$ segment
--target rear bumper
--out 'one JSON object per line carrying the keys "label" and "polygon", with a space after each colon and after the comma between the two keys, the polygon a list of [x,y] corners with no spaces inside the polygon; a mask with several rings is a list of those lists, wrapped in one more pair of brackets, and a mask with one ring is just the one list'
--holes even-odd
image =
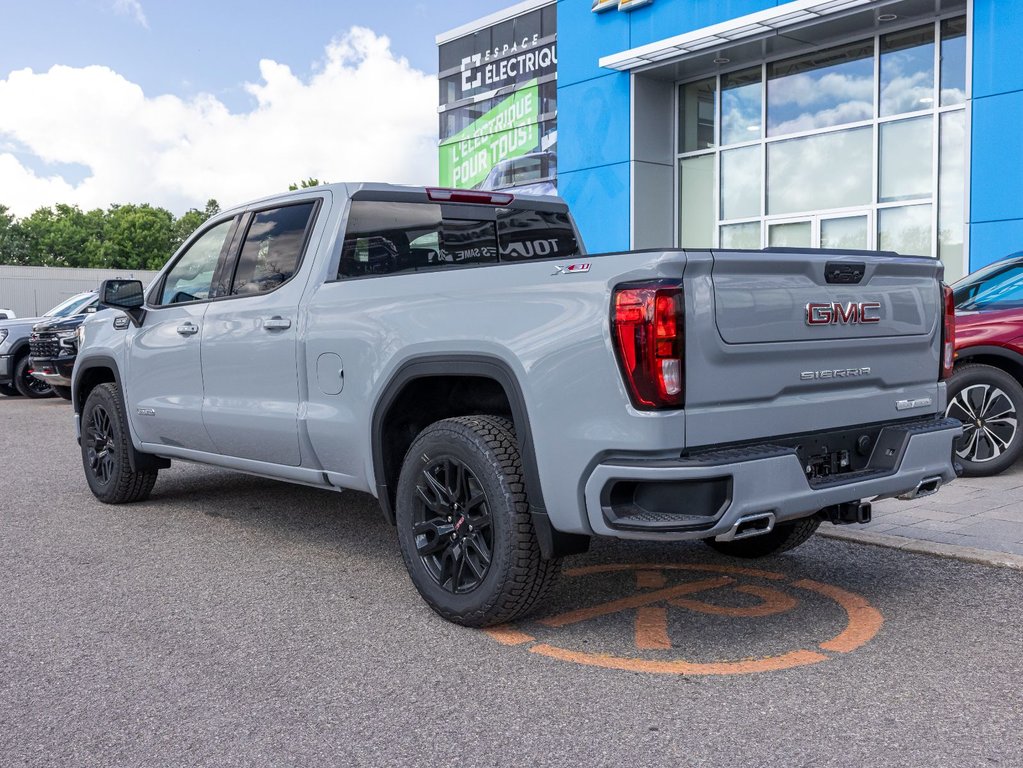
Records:
{"label": "rear bumper", "polygon": [[630,539],[683,540],[727,536],[742,518],[771,513],[777,522],[807,517],[827,507],[870,499],[893,497],[948,483],[957,477],[952,458],[953,441],[963,433],[958,420],[932,418],[885,427],[865,470],[811,485],[795,449],[765,444],[722,450],[676,460],[613,460],[597,465],[585,484],[584,493],[587,517],[594,534]]}

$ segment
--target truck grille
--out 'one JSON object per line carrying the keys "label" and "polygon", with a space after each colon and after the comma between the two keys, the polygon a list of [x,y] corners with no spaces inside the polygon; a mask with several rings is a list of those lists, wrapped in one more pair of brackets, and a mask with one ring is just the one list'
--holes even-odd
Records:
{"label": "truck grille", "polygon": [[59,356],[60,352],[59,342],[54,334],[33,334],[30,338],[30,356],[33,358],[53,358]]}

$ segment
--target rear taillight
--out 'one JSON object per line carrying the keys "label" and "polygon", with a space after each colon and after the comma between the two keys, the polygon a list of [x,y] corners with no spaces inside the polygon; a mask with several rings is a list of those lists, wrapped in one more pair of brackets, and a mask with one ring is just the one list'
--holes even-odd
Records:
{"label": "rear taillight", "polygon": [[955,310],[953,290],[950,286],[942,284],[943,294],[943,325],[941,354],[940,379],[945,380],[951,376],[955,359]]}
{"label": "rear taillight", "polygon": [[619,363],[634,405],[639,409],[678,408],[684,404],[684,305],[682,288],[678,284],[650,283],[639,285],[628,285],[617,288],[613,294],[612,317],[612,334]]}

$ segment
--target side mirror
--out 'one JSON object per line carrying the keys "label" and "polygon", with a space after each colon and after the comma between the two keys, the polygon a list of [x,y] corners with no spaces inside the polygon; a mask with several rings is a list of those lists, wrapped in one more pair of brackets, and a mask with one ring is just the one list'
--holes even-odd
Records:
{"label": "side mirror", "polygon": [[99,289],[100,306],[120,309],[126,312],[136,326],[140,326],[145,316],[144,303],[144,290],[142,282],[137,280],[109,279],[102,282]]}

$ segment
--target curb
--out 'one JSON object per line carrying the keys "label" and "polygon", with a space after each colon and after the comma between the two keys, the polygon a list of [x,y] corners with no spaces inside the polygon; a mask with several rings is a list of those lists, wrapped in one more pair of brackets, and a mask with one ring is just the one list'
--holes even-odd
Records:
{"label": "curb", "polygon": [[839,529],[819,530],[818,534],[824,537],[875,546],[895,549],[915,553],[953,559],[992,566],[1023,570],[1023,556],[950,544],[863,531],[851,531]]}

